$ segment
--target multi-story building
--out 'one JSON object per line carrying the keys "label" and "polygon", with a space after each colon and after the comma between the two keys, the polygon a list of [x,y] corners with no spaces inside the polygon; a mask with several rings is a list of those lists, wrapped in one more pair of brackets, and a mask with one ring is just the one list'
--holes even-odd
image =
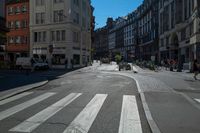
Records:
{"label": "multi-story building", "polygon": [[119,52],[122,56],[124,61],[132,61],[132,60],[135,56],[136,37],[137,33],[137,25],[136,16],[136,12],[133,12],[124,17],[120,17],[115,20],[115,23],[112,29],[109,30],[109,53],[112,58],[114,58],[116,54],[119,54]]}
{"label": "multi-story building", "polygon": [[103,27],[96,30],[95,29],[94,42],[94,55],[95,59],[100,59],[102,57],[109,57],[109,30],[113,27],[114,23],[113,19],[112,18],[108,18],[107,21],[107,22],[106,26]]}
{"label": "multi-story building", "polygon": [[91,18],[91,0],[81,0],[83,1],[75,0],[30,0],[30,32],[31,54],[30,52],[31,57],[40,58],[44,60],[47,60],[51,67],[69,68],[74,67],[78,67],[82,66],[90,61],[91,39],[90,27],[91,23],[90,24]]}
{"label": "multi-story building", "polygon": [[114,24],[112,28],[109,31],[108,37],[109,41],[108,39],[109,53],[110,57],[112,57],[112,59],[113,59],[115,55],[120,53],[124,58],[125,56],[124,41],[124,28],[126,20],[126,18],[124,17],[120,17],[116,19]]}
{"label": "multi-story building", "polygon": [[199,59],[200,57],[200,30],[199,19],[197,13],[199,6],[198,4],[199,0],[167,0],[169,1],[164,0],[160,0],[159,5],[159,24],[160,22],[159,30],[160,38],[159,36],[160,42],[160,58],[161,60],[166,59],[173,59],[178,61],[181,65],[186,67],[190,69],[189,64],[195,59]]}
{"label": "multi-story building", "polygon": [[108,57],[108,52],[109,54],[108,47],[108,29],[105,25],[104,27],[100,28],[96,30],[95,29],[94,40],[94,57],[95,59],[99,59],[104,57]]}
{"label": "multi-story building", "polygon": [[136,57],[136,53],[137,37],[137,12],[135,11],[127,15],[127,19],[125,23],[124,30],[124,48],[125,54],[124,59],[127,61],[131,61]]}
{"label": "multi-story building", "polygon": [[7,0],[6,3],[6,19],[7,27],[11,30],[7,33],[7,37],[6,52],[8,60],[12,62],[16,61],[16,58],[19,57],[25,57],[29,56],[29,14],[29,0]]}
{"label": "multi-story building", "polygon": [[94,43],[95,37],[94,38],[95,33],[94,35],[95,25],[95,19],[94,12],[94,8],[95,7],[91,6],[91,52],[90,50],[91,54],[91,60],[95,59],[94,58],[94,45],[95,47]]}
{"label": "multi-story building", "polygon": [[159,50],[158,35],[158,25],[159,27],[158,18],[158,4],[159,4],[158,0],[144,0],[142,4],[137,8],[137,12],[138,30],[138,38],[137,42],[138,48],[137,50],[139,50],[138,53],[137,58],[141,59],[142,60],[149,60],[158,61]]}
{"label": "multi-story building", "polygon": [[0,0],[0,61],[4,61],[5,59],[5,50],[6,36],[6,32],[8,32],[8,29],[6,27],[5,12],[5,0]]}

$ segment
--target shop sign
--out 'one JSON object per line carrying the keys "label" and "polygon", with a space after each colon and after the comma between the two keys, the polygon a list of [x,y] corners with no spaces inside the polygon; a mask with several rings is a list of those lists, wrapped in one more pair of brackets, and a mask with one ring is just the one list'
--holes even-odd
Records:
{"label": "shop sign", "polygon": [[66,49],[64,48],[56,48],[56,46],[53,50],[53,54],[65,54],[66,53]]}

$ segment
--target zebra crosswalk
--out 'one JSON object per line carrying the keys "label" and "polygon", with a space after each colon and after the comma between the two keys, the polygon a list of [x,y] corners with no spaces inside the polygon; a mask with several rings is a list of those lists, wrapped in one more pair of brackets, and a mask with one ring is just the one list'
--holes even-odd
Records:
{"label": "zebra crosswalk", "polygon": [[[72,102],[76,100],[80,100],[80,96],[84,96],[83,95],[82,93],[72,93],[68,95],[67,95],[56,102],[50,105],[49,105],[35,114],[34,114],[25,120],[7,130],[10,132],[20,132],[29,133],[33,132],[46,121],[65,108],[67,108]],[[86,106],[84,106],[74,119],[69,123],[62,133],[88,133],[98,115],[101,111],[102,107],[109,96],[108,94],[95,94],[89,101]],[[123,95],[121,108],[121,112],[119,118],[120,118],[118,128],[118,133],[142,133],[142,129],[139,111],[138,108],[136,97],[133,95]],[[0,112],[0,122],[18,113],[45,100],[49,100],[47,98],[54,97],[56,93],[44,93],[44,94],[37,96],[34,98]],[[28,92],[23,94],[23,93],[17,96],[6,99],[6,101],[0,101],[0,105],[4,105],[15,100],[17,100],[26,96],[32,94],[32,92]],[[71,114],[67,114],[65,115],[69,115]]]}
{"label": "zebra crosswalk", "polygon": [[10,108],[7,110],[0,112],[0,120],[2,120],[14,114],[27,108],[35,104],[40,102],[41,101],[42,101],[55,94],[56,93],[46,93],[44,94],[39,96],[35,98],[23,103]]}

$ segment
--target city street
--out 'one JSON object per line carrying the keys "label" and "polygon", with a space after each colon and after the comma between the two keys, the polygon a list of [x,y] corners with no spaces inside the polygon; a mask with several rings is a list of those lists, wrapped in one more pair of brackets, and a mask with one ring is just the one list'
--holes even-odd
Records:
{"label": "city street", "polygon": [[200,133],[200,19],[200,0],[120,0],[115,2],[106,0],[12,0],[0,0],[0,133]]}
{"label": "city street", "polygon": [[19,132],[44,133],[46,132],[51,133],[70,133],[74,132],[81,133],[130,133],[134,132],[141,133],[149,133],[153,132],[164,133],[199,133],[200,129],[199,125],[200,121],[200,94],[199,81],[194,81],[191,73],[183,73],[171,72],[163,70],[158,72],[151,71],[146,69],[142,69],[136,66],[135,69],[139,72],[136,74],[132,71],[123,71],[119,72],[115,63],[111,65],[105,64],[94,63],[93,66],[88,67],[64,74],[65,73],[60,74],[46,84],[37,88],[21,93],[0,101],[0,130],[2,133]]}
{"label": "city street", "polygon": [[6,99],[0,102],[0,129],[2,133],[13,132],[29,132],[40,133],[49,132],[47,133],[75,132],[86,133],[84,132],[95,133],[111,133],[118,132],[122,133],[126,132],[149,133],[151,132],[144,114],[140,97],[135,82],[130,78],[118,75],[109,74],[105,74],[97,71],[93,72],[88,72],[88,68],[83,70],[74,72],[74,73],[65,75],[61,77],[51,81],[47,84],[43,86]]}

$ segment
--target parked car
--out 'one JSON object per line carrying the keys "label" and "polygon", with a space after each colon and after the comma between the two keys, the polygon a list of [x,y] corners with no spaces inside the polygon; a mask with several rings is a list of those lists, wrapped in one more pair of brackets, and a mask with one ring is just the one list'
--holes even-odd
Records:
{"label": "parked car", "polygon": [[38,70],[43,69],[41,70],[48,69],[49,69],[48,63],[45,61],[43,61],[41,60],[28,57],[19,57],[18,59],[17,57],[16,64],[17,68],[20,69],[31,69]]}
{"label": "parked car", "polygon": [[119,71],[121,71],[121,69],[127,70],[131,70],[131,65],[125,62],[121,62],[120,64],[119,62]]}

